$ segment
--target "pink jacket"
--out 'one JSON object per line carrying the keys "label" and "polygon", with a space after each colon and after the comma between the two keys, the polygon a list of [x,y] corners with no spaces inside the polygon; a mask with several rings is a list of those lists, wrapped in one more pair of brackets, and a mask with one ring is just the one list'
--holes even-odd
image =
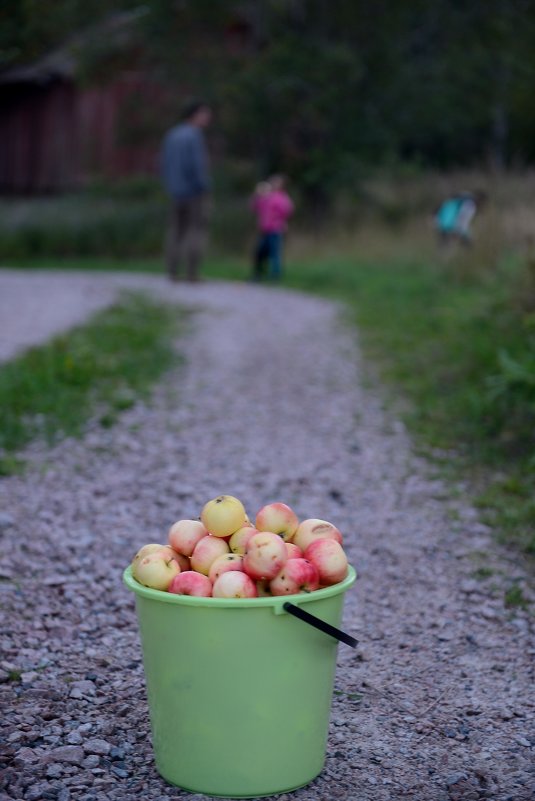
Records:
{"label": "pink jacket", "polygon": [[254,196],[251,201],[252,208],[258,219],[258,225],[261,232],[266,233],[282,233],[286,228],[287,221],[293,212],[294,206],[290,198],[284,191],[278,190],[274,190],[264,194],[258,194]]}

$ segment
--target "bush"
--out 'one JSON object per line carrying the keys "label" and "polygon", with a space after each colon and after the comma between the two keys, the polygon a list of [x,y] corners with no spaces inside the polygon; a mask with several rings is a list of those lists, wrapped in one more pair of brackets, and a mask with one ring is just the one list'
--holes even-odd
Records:
{"label": "bush", "polygon": [[[157,255],[161,253],[168,211],[168,200],[152,180],[124,183],[107,189],[105,184],[94,184],[84,192],[56,197],[20,199],[14,201],[0,200],[0,257],[3,261],[86,256],[129,258]],[[221,199],[215,201],[210,230],[210,240],[219,252],[240,252],[245,248],[254,224],[247,205],[247,197],[225,193]]]}

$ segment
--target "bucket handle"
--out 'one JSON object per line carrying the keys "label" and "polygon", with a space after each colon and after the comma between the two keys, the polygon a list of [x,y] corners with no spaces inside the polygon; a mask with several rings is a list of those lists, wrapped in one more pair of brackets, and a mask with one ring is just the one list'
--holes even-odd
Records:
{"label": "bucket handle", "polygon": [[355,649],[359,641],[348,634],[340,630],[319,618],[311,614],[298,606],[286,601],[283,605],[283,609],[294,616],[325,633],[346,644]]}

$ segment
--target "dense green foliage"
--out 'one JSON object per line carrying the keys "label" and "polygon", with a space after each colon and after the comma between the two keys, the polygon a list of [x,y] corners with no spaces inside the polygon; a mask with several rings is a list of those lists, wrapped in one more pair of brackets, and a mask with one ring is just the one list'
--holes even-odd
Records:
{"label": "dense green foliage", "polygon": [[[42,436],[51,442],[58,435],[78,435],[89,417],[96,415],[101,425],[111,425],[117,413],[133,405],[137,396],[145,394],[150,385],[176,358],[172,345],[172,337],[177,325],[176,309],[157,304],[133,293],[115,306],[98,314],[88,324],[56,337],[50,343],[31,349],[12,361],[0,366],[0,405],[2,409],[0,428],[0,450],[15,451],[36,436]],[[0,472],[12,463],[9,454],[7,459],[0,459]]]}
{"label": "dense green foliage", "polygon": [[[168,213],[168,202],[156,181],[143,179],[123,184],[96,186],[89,190],[57,196],[19,199],[0,199],[0,251],[2,258],[17,261],[32,258],[83,256],[96,256],[122,258],[153,256],[162,250],[165,226]],[[212,223],[211,238],[219,250],[236,252],[242,247],[251,224],[246,197],[237,197],[218,204]]]}
{"label": "dense green foliage", "polygon": [[[443,166],[490,162],[497,164],[535,159],[535,112],[531,100],[535,71],[535,0],[489,0],[466,3],[449,0],[388,0],[371,4],[362,0],[315,0],[227,2],[223,0],[152,0],[132,19],[133,33],[126,41],[131,66],[144,69],[168,91],[169,103],[151,107],[151,123],[144,133],[155,142],[176,114],[185,95],[203,95],[213,100],[218,111],[217,125],[219,148],[230,159],[253,162],[257,174],[280,168],[296,179],[314,206],[321,205],[340,188],[354,186],[371,164],[405,161]],[[22,63],[69,39],[70,35],[113,12],[104,0],[52,0],[44,14],[35,0],[6,0],[0,13],[0,66]],[[95,48],[104,58],[103,43],[86,38],[77,51],[83,65],[85,55],[95,66]],[[116,0],[114,10],[132,10],[137,5],[130,0]]]}

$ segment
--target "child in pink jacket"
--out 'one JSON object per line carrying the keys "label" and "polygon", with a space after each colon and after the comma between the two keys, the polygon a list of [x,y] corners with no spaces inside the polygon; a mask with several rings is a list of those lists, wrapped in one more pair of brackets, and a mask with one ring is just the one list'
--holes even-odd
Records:
{"label": "child in pink jacket", "polygon": [[275,175],[270,178],[268,182],[259,184],[251,201],[251,207],[257,218],[259,236],[254,256],[254,263],[253,280],[260,280],[263,274],[265,261],[268,260],[270,269],[269,274],[271,278],[280,279],[282,272],[282,255],[283,235],[287,227],[287,222],[294,210],[294,206],[289,196],[284,190],[285,180],[283,176]]}

